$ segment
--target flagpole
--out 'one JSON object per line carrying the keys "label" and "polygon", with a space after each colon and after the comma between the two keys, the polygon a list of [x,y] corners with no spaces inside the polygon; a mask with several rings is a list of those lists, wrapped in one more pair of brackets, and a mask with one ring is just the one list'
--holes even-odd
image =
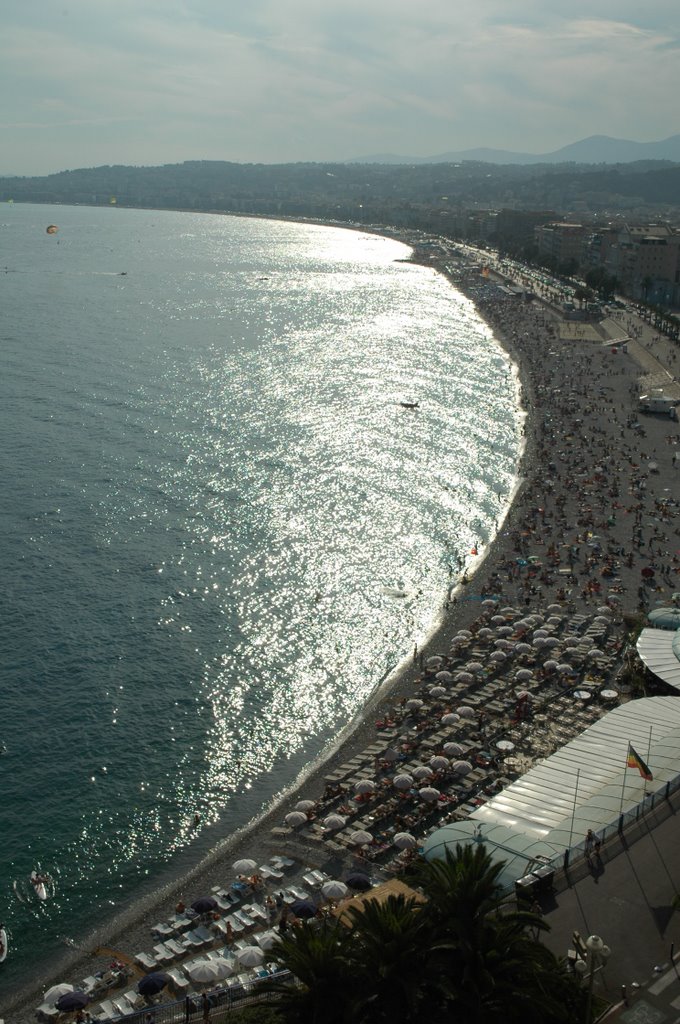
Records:
{"label": "flagpole", "polygon": [[571,849],[572,844],[573,832],[576,810],[580,773],[580,769],[577,768],[574,798],[574,802],[571,821],[569,844],[568,849]]}
{"label": "flagpole", "polygon": [[[647,759],[647,767],[649,768],[651,748],[652,732],[652,726],[650,725],[648,744]],[[646,792],[647,780],[645,777],[644,783],[643,796],[643,800],[646,796]]]}
{"label": "flagpole", "polygon": [[624,767],[621,796],[620,807],[620,819],[623,814],[623,807],[625,792],[626,775],[628,764],[628,756],[630,749],[630,741],[628,744],[626,751]]}

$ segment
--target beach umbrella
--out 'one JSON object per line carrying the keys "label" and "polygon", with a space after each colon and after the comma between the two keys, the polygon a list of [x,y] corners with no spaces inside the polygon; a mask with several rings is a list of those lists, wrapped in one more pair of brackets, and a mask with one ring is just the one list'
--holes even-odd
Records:
{"label": "beach umbrella", "polygon": [[309,919],[313,918],[317,915],[318,909],[314,903],[310,900],[299,899],[301,900],[295,900],[289,907],[290,912],[296,917],[303,919]]}
{"label": "beach umbrella", "polygon": [[417,845],[417,841],[415,837],[409,833],[403,832],[399,832],[394,835],[393,841],[394,845],[403,850],[406,849],[414,849]]}
{"label": "beach umbrella", "polygon": [[376,788],[376,783],[370,779],[360,779],[355,785],[354,789],[357,794],[367,794],[375,792]]}
{"label": "beach umbrella", "polygon": [[444,744],[443,749],[446,755],[453,757],[462,755],[463,749],[461,745],[455,742],[451,741]]}
{"label": "beach umbrella", "polygon": [[234,961],[228,959],[224,957],[217,957],[210,962],[217,968],[217,979],[220,980],[224,979],[230,976],[234,973]]}
{"label": "beach umbrella", "polygon": [[448,712],[442,716],[440,720],[441,724],[449,726],[457,724],[460,720],[460,715],[452,712]]}
{"label": "beach umbrella", "polygon": [[518,692],[517,696],[518,700],[531,700],[531,696],[530,692],[526,690],[521,690],[523,691]]}
{"label": "beach umbrella", "polygon": [[412,698],[407,701],[405,706],[407,710],[420,710],[424,705],[424,701],[420,699],[416,698]]}
{"label": "beach umbrella", "polygon": [[409,790],[413,785],[414,780],[411,775],[404,773],[400,773],[393,777],[393,785],[400,790]]}
{"label": "beach umbrella", "polygon": [[526,668],[518,670],[515,674],[515,679],[518,681],[528,681],[533,679],[533,675],[532,671]]}
{"label": "beach umbrella", "polygon": [[553,649],[559,646],[560,642],[556,637],[547,637],[544,641],[544,647],[548,649]]}
{"label": "beach umbrella", "polygon": [[470,773],[473,769],[472,765],[469,761],[461,760],[453,763],[452,767],[454,772],[459,775],[464,776]]}
{"label": "beach umbrella", "polygon": [[295,804],[295,810],[305,812],[312,810],[316,807],[315,801],[308,799],[304,799],[299,801]]}
{"label": "beach umbrella", "polygon": [[460,717],[469,719],[473,718],[475,713],[473,708],[468,706],[459,706],[456,710]]}
{"label": "beach umbrella", "polygon": [[503,615],[498,614],[491,617],[491,623],[495,625],[503,625],[506,621]]}
{"label": "beach umbrella", "polygon": [[578,647],[570,646],[563,649],[563,657],[567,658],[571,657],[575,657],[581,653]]}
{"label": "beach umbrella", "polygon": [[501,614],[505,616],[509,615],[513,615],[517,614],[517,609],[512,607],[508,606],[501,609]]}
{"label": "beach umbrella", "polygon": [[307,815],[301,811],[292,811],[286,815],[284,820],[287,825],[294,828],[300,826],[308,821]]}
{"label": "beach umbrella", "polygon": [[543,665],[544,669],[550,671],[555,671],[558,667],[558,663],[555,659],[550,659],[545,661]]}
{"label": "beach umbrella", "polygon": [[55,1005],[57,1000],[63,995],[75,991],[73,984],[61,983],[53,986],[45,992],[43,999],[44,1004]]}
{"label": "beach umbrella", "polygon": [[484,627],[478,631],[478,637],[481,639],[490,639],[493,635],[493,631],[488,627]]}
{"label": "beach umbrella", "polygon": [[562,611],[561,605],[554,603],[547,606],[547,611],[551,613],[558,613]]}
{"label": "beach umbrella", "polygon": [[433,802],[437,801],[440,795],[440,791],[433,787],[425,787],[419,790],[419,797],[426,802]]}
{"label": "beach umbrella", "polygon": [[451,672],[447,670],[441,670],[435,674],[435,679],[439,680],[441,683],[450,682],[453,680],[453,676]]}
{"label": "beach umbrella", "polygon": [[562,616],[552,615],[547,619],[547,624],[553,626],[559,625],[562,620]]}
{"label": "beach umbrella", "polygon": [[513,646],[511,642],[504,638],[501,638],[494,641],[494,648],[501,650],[505,650],[509,649]]}
{"label": "beach umbrella", "polygon": [[440,755],[434,755],[430,760],[430,766],[436,771],[441,771],[445,769],[449,766],[449,762],[447,758]]}
{"label": "beach umbrella", "polygon": [[532,646],[537,649],[541,649],[545,645],[546,641],[546,637],[535,637],[532,641]]}
{"label": "beach umbrella", "polygon": [[596,608],[598,615],[606,616],[611,615],[611,610],[608,606],[604,605]]}
{"label": "beach umbrella", "polygon": [[514,628],[508,625],[505,625],[498,628],[496,632],[499,637],[507,637],[511,635],[515,632]]}
{"label": "beach umbrella", "polygon": [[604,652],[597,648],[593,648],[587,652],[587,658],[596,658],[604,656]]}
{"label": "beach umbrella", "polygon": [[217,902],[213,897],[205,896],[206,897],[201,897],[194,901],[191,905],[197,914],[205,914],[213,912],[217,909]]}
{"label": "beach umbrella", "polygon": [[501,650],[495,650],[490,656],[489,660],[495,662],[499,663],[503,662],[507,659],[507,655]]}
{"label": "beach umbrella", "polygon": [[492,608],[496,606],[497,602],[493,599],[487,598],[481,602],[483,608]]}
{"label": "beach umbrella", "polygon": [[442,686],[434,686],[429,690],[431,697],[438,697],[446,694],[446,688]]}
{"label": "beach umbrella", "polygon": [[322,894],[328,899],[340,899],[347,895],[348,891],[348,888],[346,884],[339,880],[329,880],[322,885]]}
{"label": "beach umbrella", "polygon": [[474,681],[474,677],[472,673],[468,671],[459,671],[456,675],[456,681],[467,685]]}
{"label": "beach umbrella", "polygon": [[256,869],[257,865],[256,861],[249,859],[240,859],[233,863],[233,870],[238,874],[247,874],[251,873]]}
{"label": "beach umbrella", "polygon": [[343,828],[346,823],[346,818],[340,814],[330,813],[323,821],[323,825],[330,830],[337,830]]}
{"label": "beach umbrella", "polygon": [[193,964],[187,967],[187,973],[193,982],[199,984],[213,984],[219,979],[219,971],[214,961],[203,960],[194,962]]}
{"label": "beach umbrella", "polygon": [[418,765],[413,769],[412,774],[414,778],[419,781],[432,775],[432,769],[426,766],[422,765]]}
{"label": "beach umbrella", "polygon": [[365,830],[357,830],[350,835],[350,843],[354,845],[364,846],[373,843],[373,836]]}
{"label": "beach umbrella", "polygon": [[257,942],[261,949],[269,951],[279,940],[279,935],[270,931],[257,934]]}
{"label": "beach umbrella", "polygon": [[170,979],[168,975],[162,972],[153,972],[141,978],[137,986],[137,990],[141,995],[148,996],[156,995],[161,992],[164,987],[169,983]]}
{"label": "beach umbrella", "polygon": [[441,668],[444,659],[440,656],[431,656],[425,663],[425,667],[430,670],[433,670]]}
{"label": "beach umbrella", "polygon": [[459,629],[457,635],[463,637],[468,640],[472,638],[473,635],[471,631],[466,629]]}
{"label": "beach umbrella", "polygon": [[346,882],[349,887],[358,891],[368,891],[373,887],[370,879],[366,874],[359,872],[354,872],[347,875]]}
{"label": "beach umbrella", "polygon": [[466,670],[475,674],[478,674],[484,671],[484,667],[480,662],[474,661],[469,663],[465,666]]}
{"label": "beach umbrella", "polygon": [[248,968],[261,966],[265,958],[265,953],[260,947],[251,945],[239,950],[236,958],[240,966]]}
{"label": "beach umbrella", "polygon": [[578,645],[581,639],[576,635],[568,635],[563,637],[563,643],[567,646],[571,646]]}
{"label": "beach umbrella", "polygon": [[531,653],[531,646],[525,642],[521,642],[516,645],[515,649],[516,653],[522,655]]}
{"label": "beach umbrella", "polygon": [[609,618],[601,615],[599,615],[594,618],[593,622],[602,625],[610,626],[611,622]]}
{"label": "beach umbrella", "polygon": [[89,995],[80,989],[65,993],[58,998],[54,1004],[57,1010],[61,1012],[67,1012],[76,1011],[83,1008],[89,1003],[90,999]]}
{"label": "beach umbrella", "polygon": [[557,665],[557,671],[563,674],[571,674],[575,672],[572,666],[566,663],[562,663]]}
{"label": "beach umbrella", "polygon": [[533,636],[533,640],[541,638],[544,639],[549,635],[547,629],[539,628],[534,631]]}

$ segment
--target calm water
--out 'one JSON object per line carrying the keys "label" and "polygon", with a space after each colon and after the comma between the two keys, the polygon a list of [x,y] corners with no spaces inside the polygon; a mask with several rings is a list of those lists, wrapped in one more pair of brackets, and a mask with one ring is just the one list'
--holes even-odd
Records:
{"label": "calm water", "polygon": [[[432,628],[450,580],[449,567],[490,536],[513,484],[520,442],[515,381],[507,361],[470,304],[431,270],[400,263],[410,250],[397,242],[340,229],[215,216],[106,209],[5,205],[0,208],[0,412],[2,603],[0,715],[2,798],[0,805],[0,914],[11,934],[12,956],[0,971],[0,994],[18,984],[38,957],[42,964],[104,914],[131,903],[170,870],[178,870],[262,809],[360,708],[375,686]],[[52,899],[40,905],[27,879],[36,864],[55,879]],[[196,809],[203,815],[198,834],[190,825]],[[398,403],[418,398],[416,413]]]}

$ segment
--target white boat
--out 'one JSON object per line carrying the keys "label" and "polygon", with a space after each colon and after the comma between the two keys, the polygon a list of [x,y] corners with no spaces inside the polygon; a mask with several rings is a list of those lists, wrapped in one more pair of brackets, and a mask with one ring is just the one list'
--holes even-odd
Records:
{"label": "white boat", "polygon": [[31,882],[35,890],[35,892],[39,900],[45,900],[48,898],[48,894],[45,882],[46,881],[45,876],[39,875],[35,870],[31,872]]}
{"label": "white boat", "polygon": [[4,962],[7,956],[8,950],[8,936],[4,925],[0,923],[0,963]]}

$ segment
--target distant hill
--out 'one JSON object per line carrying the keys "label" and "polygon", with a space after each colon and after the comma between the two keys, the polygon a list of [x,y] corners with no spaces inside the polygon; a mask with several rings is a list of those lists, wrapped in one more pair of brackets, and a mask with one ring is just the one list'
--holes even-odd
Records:
{"label": "distant hill", "polygon": [[517,164],[521,165],[574,163],[587,164],[614,164],[641,161],[666,161],[680,163],[680,133],[660,141],[645,143],[613,138],[605,135],[594,135],[568,145],[550,153],[533,154],[489,148],[480,148],[449,152],[425,158],[417,158],[391,154],[378,154],[348,161],[354,163],[399,164],[404,165],[450,163],[470,161],[498,164]]}

